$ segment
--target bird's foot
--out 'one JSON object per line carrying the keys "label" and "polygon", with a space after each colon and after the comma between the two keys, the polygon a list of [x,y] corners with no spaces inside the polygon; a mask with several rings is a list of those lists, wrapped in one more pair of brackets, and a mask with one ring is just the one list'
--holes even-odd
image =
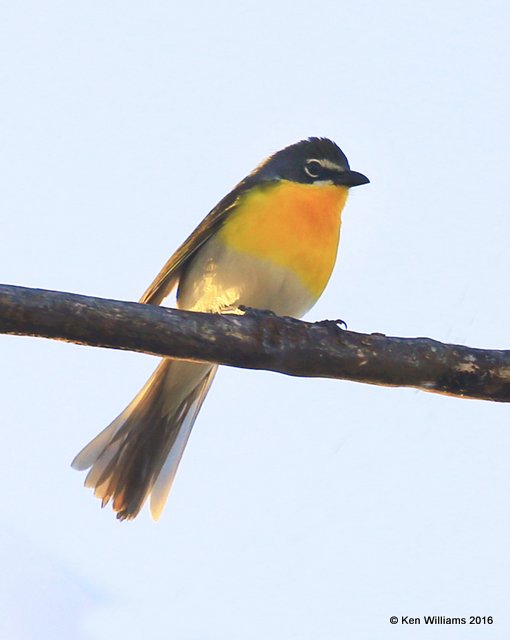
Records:
{"label": "bird's foot", "polygon": [[324,320],[316,322],[313,324],[324,326],[335,330],[347,330],[347,324],[344,320],[340,319],[333,320]]}
{"label": "bird's foot", "polygon": [[270,310],[256,308],[250,307],[243,305],[239,305],[238,309],[245,314],[255,318],[259,318],[276,317],[277,314]]}

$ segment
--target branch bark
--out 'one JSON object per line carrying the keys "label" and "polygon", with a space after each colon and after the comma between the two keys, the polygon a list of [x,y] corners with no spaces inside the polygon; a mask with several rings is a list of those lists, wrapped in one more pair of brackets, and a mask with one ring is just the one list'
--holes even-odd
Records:
{"label": "branch bark", "polygon": [[388,337],[376,333],[368,335],[340,329],[334,322],[311,323],[267,314],[225,315],[199,313],[59,292],[4,285],[0,285],[0,333],[50,338],[91,346],[121,349],[174,358],[215,363],[237,367],[268,370],[296,376],[334,378],[387,386],[415,387],[422,390],[461,397],[510,402],[510,350],[485,350],[441,343],[428,338],[408,338]]}

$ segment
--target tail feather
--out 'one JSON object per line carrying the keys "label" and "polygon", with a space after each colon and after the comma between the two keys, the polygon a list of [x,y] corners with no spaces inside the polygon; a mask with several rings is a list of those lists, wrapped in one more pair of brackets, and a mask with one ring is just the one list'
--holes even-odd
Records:
{"label": "tail feather", "polygon": [[159,518],[197,415],[217,369],[209,365],[174,361],[165,358],[160,364],[145,386],[122,413],[81,451],[72,462],[72,467],[81,470],[91,467],[85,481],[85,486],[92,488],[104,507],[110,501],[120,520],[135,518],[150,493],[151,495],[151,513],[154,519]]}
{"label": "tail feather", "polygon": [[135,411],[137,406],[145,399],[148,392],[154,383],[154,379],[160,375],[159,371],[165,361],[162,362],[137,395],[121,414],[92,440],[76,455],[71,464],[72,468],[82,471],[87,469],[96,463],[99,457],[102,456],[105,449],[111,442],[114,437],[127,420]]}
{"label": "tail feather", "polygon": [[153,485],[150,497],[150,507],[151,515],[154,520],[158,520],[160,517],[172,485],[181,459],[192,429],[194,423],[216,373],[217,367],[213,367],[197,389],[193,401],[188,408],[183,408],[182,423],[175,440],[169,452]]}
{"label": "tail feather", "polygon": [[79,452],[72,462],[71,465],[74,469],[82,471],[87,469],[95,463],[100,453],[106,447],[122,424],[125,412],[123,412],[107,427],[101,432]]}

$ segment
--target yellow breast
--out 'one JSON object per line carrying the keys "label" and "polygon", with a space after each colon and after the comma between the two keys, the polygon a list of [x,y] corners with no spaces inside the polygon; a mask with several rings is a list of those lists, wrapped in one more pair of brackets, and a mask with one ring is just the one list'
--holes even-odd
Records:
{"label": "yellow breast", "polygon": [[237,250],[262,258],[289,269],[298,277],[314,296],[319,297],[328,282],[336,260],[341,222],[341,213],[347,197],[348,188],[327,183],[319,184],[303,184],[284,180],[255,187],[242,196],[241,200],[218,233],[218,239]]}

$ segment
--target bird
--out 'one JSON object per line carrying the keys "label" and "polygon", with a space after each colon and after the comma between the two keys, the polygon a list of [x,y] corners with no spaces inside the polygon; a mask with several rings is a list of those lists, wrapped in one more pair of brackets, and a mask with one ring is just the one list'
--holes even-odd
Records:
{"label": "bird", "polygon": [[[347,158],[338,145],[328,138],[310,137],[277,151],[262,162],[215,206],[169,259],[140,299],[141,304],[163,305],[176,288],[176,308],[210,313],[241,313],[244,308],[267,310],[275,314],[300,318],[316,303],[326,286],[335,264],[340,234],[341,216],[350,188],[368,183],[369,179],[361,173],[351,170]],[[73,459],[72,467],[78,470],[89,470],[84,482],[102,502],[103,507],[110,502],[119,520],[135,519],[148,498],[152,519],[159,520],[193,426],[217,370],[217,365],[164,358],[132,402]]]}

